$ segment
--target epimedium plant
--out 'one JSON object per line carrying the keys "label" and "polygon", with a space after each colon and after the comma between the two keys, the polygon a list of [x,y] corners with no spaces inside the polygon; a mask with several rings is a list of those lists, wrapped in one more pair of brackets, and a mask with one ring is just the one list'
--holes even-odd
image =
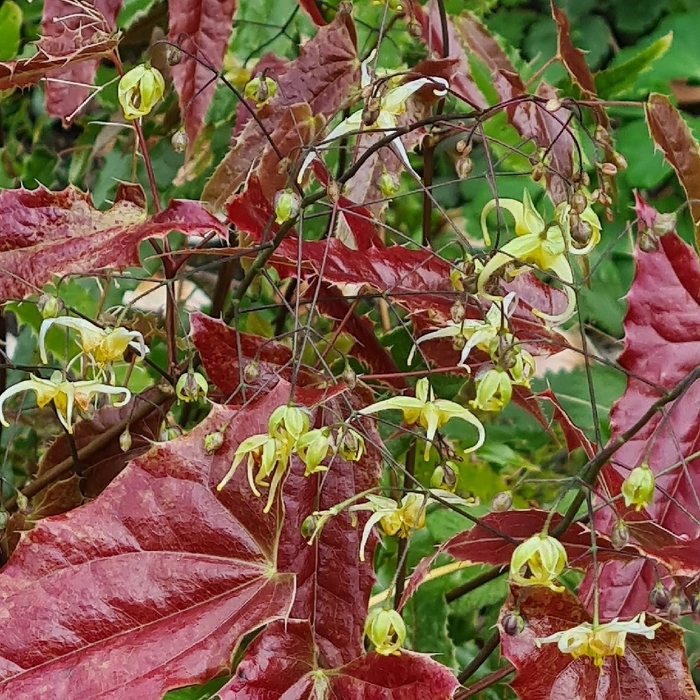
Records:
{"label": "epimedium plant", "polygon": [[[0,29],[12,50],[0,61],[1,108],[22,135],[26,104],[62,121],[74,140],[67,172],[32,189],[10,181],[0,192],[0,277],[5,345],[0,412],[4,450],[1,593],[5,622],[0,648],[1,697],[189,697],[395,700],[517,696],[521,698],[694,698],[692,630],[700,596],[697,418],[699,263],[696,251],[676,233],[676,217],[652,207],[653,191],[621,203],[635,273],[626,295],[624,351],[614,358],[591,346],[581,302],[585,287],[596,298],[596,272],[621,244],[614,230],[618,174],[626,168],[612,124],[616,109],[643,110],[651,138],[674,170],[696,223],[700,150],[685,120],[667,97],[654,92],[643,102],[623,102],[636,74],[651,69],[669,47],[667,40],[595,75],[575,42],[567,14],[553,2],[547,7],[558,48],[545,66],[526,66],[484,24],[497,2],[455,9],[445,1],[290,3],[290,17],[258,60],[240,54],[249,5],[217,1],[46,0],[39,9],[3,4]],[[583,368],[594,427],[582,426],[555,389],[538,386],[549,362],[569,352]],[[605,436],[594,372],[603,364],[626,377]],[[2,152],[7,181],[22,161],[19,147]],[[40,12],[41,30],[33,43],[21,39]],[[74,182],[112,197],[104,208]],[[555,86],[542,77],[555,64],[564,72]],[[100,129],[98,138],[82,140],[79,129]]]}

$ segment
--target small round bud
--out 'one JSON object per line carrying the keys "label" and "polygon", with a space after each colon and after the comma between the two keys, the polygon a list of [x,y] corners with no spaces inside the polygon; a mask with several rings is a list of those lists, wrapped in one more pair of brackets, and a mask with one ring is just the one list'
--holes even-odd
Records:
{"label": "small round bud", "polygon": [[540,162],[536,164],[533,168],[532,173],[532,178],[535,182],[539,182],[543,178],[545,174],[545,168],[544,164]]}
{"label": "small round bud", "polygon": [[471,158],[467,156],[463,156],[455,161],[455,168],[457,176],[461,179],[466,179],[473,170],[473,162]]}
{"label": "small round bud", "polygon": [[224,435],[221,430],[217,430],[204,436],[204,449],[206,453],[210,455],[215,453],[223,446],[224,440]]}
{"label": "small round bud", "polygon": [[601,125],[598,125],[595,130],[594,135],[594,139],[598,144],[608,148],[612,148],[612,142],[609,134],[606,128]]}
{"label": "small round bud", "polygon": [[56,318],[64,311],[65,305],[62,299],[48,294],[42,294],[37,301],[37,307],[43,319]]}
{"label": "small round bud", "polygon": [[274,197],[274,209],[276,217],[276,223],[281,224],[297,216],[300,210],[301,200],[300,196],[294,191],[290,189],[285,189],[277,192]]}
{"label": "small round bud", "polygon": [[586,196],[582,191],[577,191],[571,198],[570,202],[572,210],[578,214],[582,214],[588,205],[588,201]]}
{"label": "small round bud", "polygon": [[453,338],[452,343],[452,347],[454,350],[459,352],[465,347],[467,340],[463,335],[458,335]]}
{"label": "small round bud", "polygon": [[454,469],[448,465],[438,465],[434,470],[431,476],[430,483],[431,488],[453,492],[456,487],[457,481],[457,475]]}
{"label": "small round bud", "polygon": [[525,628],[525,620],[519,613],[513,612],[508,612],[501,619],[501,625],[505,633],[511,637],[516,636],[523,632]]}
{"label": "small round bud", "polygon": [[471,141],[468,141],[464,139],[460,139],[455,145],[455,149],[458,155],[463,156],[469,155],[472,152],[473,148]]}
{"label": "small round bud", "polygon": [[554,97],[549,99],[544,106],[545,110],[552,113],[557,111],[561,108],[562,104],[558,98]]}
{"label": "small round bud", "polygon": [[667,609],[667,614],[668,620],[672,622],[676,622],[680,619],[682,612],[682,608],[681,604],[677,601],[672,601],[669,605]]}
{"label": "small round bud", "polygon": [[316,530],[318,522],[318,518],[312,514],[305,518],[301,525],[301,533],[303,537],[307,540],[311,538]]}
{"label": "small round bud", "polygon": [[245,365],[243,372],[243,378],[246,384],[251,384],[257,380],[260,374],[259,368],[259,364],[258,360],[252,360]]}
{"label": "small round bud", "polygon": [[274,98],[277,93],[278,87],[277,83],[272,78],[262,75],[258,75],[247,83],[244,89],[244,97],[254,101],[257,107],[260,108],[267,104],[270,100]]}
{"label": "small round bud", "polygon": [[613,162],[619,171],[623,171],[627,169],[628,165],[627,161],[623,155],[615,151],[612,155]]}
{"label": "small round bud", "polygon": [[120,434],[119,440],[119,444],[121,451],[125,453],[129,451],[132,445],[132,437],[128,427]]}
{"label": "small round bud", "polygon": [[618,519],[613,527],[610,536],[611,543],[614,549],[618,551],[623,549],[628,544],[630,536],[629,534],[629,530],[624,520]]}
{"label": "small round bud", "polygon": [[617,174],[618,170],[617,166],[613,163],[609,162],[605,162],[599,165],[600,171],[603,175],[609,177],[613,177]]}
{"label": "small round bud", "polygon": [[575,224],[573,222],[570,226],[570,233],[572,238],[575,242],[583,247],[589,242],[592,234],[592,227],[588,223],[577,216]]}
{"label": "small round bud", "polygon": [[491,502],[491,509],[495,512],[506,512],[512,507],[513,501],[512,492],[508,490],[496,493]]}
{"label": "small round bud", "polygon": [[650,592],[649,597],[649,601],[650,605],[660,610],[667,608],[670,602],[670,594],[668,590],[661,582],[657,582]]}
{"label": "small round bud", "polygon": [[639,247],[641,251],[649,253],[657,251],[659,247],[659,242],[658,237],[647,231],[645,231],[639,235],[638,242]]}
{"label": "small round bud", "polygon": [[458,299],[452,304],[450,311],[451,318],[454,324],[458,324],[462,322],[465,318],[466,310],[463,303]]}
{"label": "small round bud", "polygon": [[354,389],[357,383],[357,376],[355,371],[351,367],[346,365],[346,366],[340,378],[347,385],[350,390]]}
{"label": "small round bud", "polygon": [[185,151],[188,145],[189,140],[186,132],[184,128],[180,128],[173,135],[171,139],[171,143],[173,150],[177,153],[181,153]]}
{"label": "small round bud", "polygon": [[168,45],[166,53],[166,59],[169,66],[174,66],[180,63],[182,57],[182,53],[181,49],[177,46],[173,45]]}

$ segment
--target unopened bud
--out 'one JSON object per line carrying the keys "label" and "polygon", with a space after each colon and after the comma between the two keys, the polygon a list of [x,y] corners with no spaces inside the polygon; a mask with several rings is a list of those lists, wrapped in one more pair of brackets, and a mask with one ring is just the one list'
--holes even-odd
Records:
{"label": "unopened bud", "polygon": [[311,538],[316,530],[318,522],[318,518],[312,514],[305,518],[301,525],[301,533],[303,537],[307,540]]}
{"label": "unopened bud", "polygon": [[545,168],[544,164],[540,162],[536,164],[533,168],[532,173],[532,178],[535,182],[539,182],[543,178],[545,174]]}
{"label": "unopened bud", "polygon": [[554,97],[549,99],[544,106],[545,110],[552,113],[557,111],[561,108],[562,104],[558,98]]}
{"label": "unopened bud", "polygon": [[582,214],[588,205],[588,201],[586,196],[582,191],[577,191],[571,198],[570,204],[573,211],[578,214]]}
{"label": "unopened bud", "polygon": [[48,294],[42,294],[37,301],[37,307],[43,319],[55,318],[63,312],[65,305],[62,299]]}
{"label": "unopened bud", "polygon": [[274,198],[274,207],[276,218],[276,223],[281,224],[297,216],[300,210],[301,200],[300,196],[294,191],[290,189],[277,191]]}
{"label": "unopened bud", "polygon": [[654,586],[650,592],[649,597],[649,602],[651,606],[661,610],[667,608],[670,602],[670,594],[667,588],[659,581]]}
{"label": "unopened bud", "polygon": [[260,373],[259,368],[259,364],[258,360],[252,360],[245,365],[243,372],[243,379],[246,384],[251,384],[258,379]]}
{"label": "unopened bud", "polygon": [[473,162],[471,158],[467,156],[463,156],[455,161],[455,168],[457,176],[461,179],[466,179],[473,170]]}
{"label": "unopened bud", "polygon": [[259,75],[254,78],[247,83],[244,90],[244,97],[254,101],[257,107],[260,108],[267,104],[276,95],[278,87],[277,83],[270,77]]}
{"label": "unopened bud", "polygon": [[643,231],[639,236],[638,241],[639,248],[644,252],[650,253],[658,250],[659,246],[659,242],[658,237],[647,231]]}
{"label": "unopened bud", "polygon": [[350,390],[354,389],[357,383],[357,376],[355,371],[351,367],[346,365],[346,366],[341,376],[341,380],[345,383]]}
{"label": "unopened bud", "polygon": [[177,153],[181,153],[185,151],[188,145],[189,140],[186,132],[184,128],[181,128],[176,131],[171,138],[171,143],[173,150]]}
{"label": "unopened bud", "polygon": [[204,436],[204,449],[206,453],[210,455],[215,453],[223,446],[224,440],[224,435],[221,430],[217,430]]}
{"label": "unopened bud", "polygon": [[129,451],[132,445],[132,437],[128,427],[120,434],[119,440],[119,444],[121,451],[125,453]]}
{"label": "unopened bud", "polygon": [[523,632],[525,628],[525,620],[519,613],[513,612],[508,612],[501,619],[501,625],[505,633],[511,637],[516,636]]}
{"label": "unopened bud", "polygon": [[615,151],[612,156],[614,164],[615,164],[619,171],[625,171],[628,167],[628,163],[625,157],[621,154]]}
{"label": "unopened bud", "polygon": [[198,372],[190,371],[180,376],[176,385],[176,395],[179,400],[186,402],[192,402],[207,396],[208,392],[208,384],[203,375]]}
{"label": "unopened bud", "polygon": [[181,49],[177,46],[173,45],[168,45],[166,53],[166,59],[169,66],[174,66],[180,63],[182,57],[182,53]]}
{"label": "unopened bud", "polygon": [[584,246],[589,243],[592,233],[592,227],[586,221],[581,220],[577,215],[575,224],[571,222],[570,230],[571,236],[574,241],[583,247]]}
{"label": "unopened bud", "polygon": [[466,310],[463,303],[458,299],[452,304],[450,311],[451,318],[453,323],[458,324],[462,322],[465,318]]}
{"label": "unopened bud", "polygon": [[430,482],[431,488],[453,492],[456,487],[457,481],[457,476],[454,469],[448,465],[438,465],[434,470],[431,476]]}
{"label": "unopened bud", "polygon": [[672,622],[676,622],[680,619],[682,612],[682,608],[681,604],[677,601],[672,601],[669,605],[667,609],[667,614],[668,620]]}
{"label": "unopened bud", "polygon": [[389,173],[385,169],[380,176],[378,182],[378,184],[380,191],[384,197],[389,198],[393,197],[399,191],[400,183],[398,177]]}
{"label": "unopened bud", "polygon": [[512,492],[508,490],[496,493],[491,502],[491,509],[495,512],[506,512],[512,507],[513,501]]}
{"label": "unopened bud", "polygon": [[594,140],[600,145],[611,150],[612,146],[612,142],[609,133],[606,128],[601,125],[598,125],[595,130],[594,135]]}
{"label": "unopened bud", "polygon": [[629,534],[629,530],[624,520],[618,519],[612,529],[610,536],[611,543],[614,549],[618,551],[623,549],[628,544],[630,536]]}
{"label": "unopened bud", "polygon": [[609,162],[605,162],[599,165],[600,172],[605,176],[609,177],[613,177],[617,174],[618,170],[617,166],[613,163]]}
{"label": "unopened bud", "polygon": [[462,156],[469,155],[472,151],[473,147],[471,142],[464,139],[460,139],[455,145],[455,149],[458,155]]}

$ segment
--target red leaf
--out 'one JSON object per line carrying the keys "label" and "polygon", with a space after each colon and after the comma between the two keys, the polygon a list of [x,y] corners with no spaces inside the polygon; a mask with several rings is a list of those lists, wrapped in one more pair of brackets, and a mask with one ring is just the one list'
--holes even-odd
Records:
{"label": "red leaf", "polygon": [[558,53],[563,64],[573,79],[589,98],[596,95],[595,81],[592,73],[585,59],[585,54],[573,44],[570,34],[570,25],[566,14],[554,4],[553,0],[550,1],[552,15],[557,25]]}
{"label": "red leaf", "polygon": [[[555,593],[544,587],[516,590],[504,607],[504,614],[518,609],[527,623],[524,631],[516,636],[501,635],[502,654],[517,668],[517,676],[510,684],[523,700],[548,700],[574,698],[581,700],[694,700],[697,696],[687,665],[682,629],[664,622],[656,631],[653,641],[635,633],[626,636],[624,656],[605,657],[601,668],[597,670],[591,658],[584,656],[574,660],[572,656],[559,651],[556,644],[549,643],[538,647],[534,641],[591,620],[578,599],[568,592]],[[654,619],[648,619],[646,624],[653,624]]]}
{"label": "red leaf", "polygon": [[[71,57],[63,63],[77,64],[74,56],[80,56],[80,60],[105,56],[116,47],[118,38],[110,35],[114,30],[116,18],[122,5],[122,0],[95,0],[79,5],[68,0],[45,0],[43,9],[42,30],[43,36],[39,43],[39,51],[36,58],[43,55],[55,56],[58,48],[58,56]],[[65,126],[72,121],[72,117],[89,95],[97,67],[97,61],[91,60],[52,72],[45,85],[45,107],[49,115],[62,118]],[[50,67],[63,65],[59,62]],[[91,49],[90,54],[85,49]]]}
{"label": "red leaf", "polygon": [[666,96],[652,92],[645,106],[645,114],[650,134],[656,146],[662,151],[667,162],[673,167],[686,194],[693,222],[696,247],[700,249],[700,147],[683,118]]}
{"label": "red leaf", "polygon": [[323,697],[353,700],[449,700],[459,684],[448,669],[426,655],[403,651],[400,656],[362,655],[345,665],[337,668],[319,667],[315,654],[314,637],[307,623],[292,620],[289,624],[273,623],[250,645],[246,657],[238,667],[237,676],[218,692],[222,700],[264,700],[283,697],[290,700],[310,700]]}
{"label": "red leaf", "polygon": [[181,62],[172,67],[173,80],[179,96],[179,103],[190,145],[194,145],[216,87],[217,75],[222,66],[232,29],[232,20],[236,5],[235,0],[171,0],[169,4],[169,40],[179,44],[199,60],[183,54]]}
{"label": "red leaf", "polygon": [[[116,47],[118,43],[117,37],[104,32],[97,31],[93,32],[90,43],[85,44],[81,40],[80,30],[66,30],[54,37],[43,37],[37,45],[37,53],[30,58],[0,63],[0,91],[16,87],[25,87],[35,84],[53,70],[97,58],[108,56]],[[47,92],[60,84],[48,82],[46,88]],[[73,90],[83,90],[74,86]],[[76,71],[82,66],[75,66]],[[70,72],[71,69],[59,73]]]}
{"label": "red leaf", "polygon": [[299,4],[309,15],[316,25],[323,26],[327,24],[315,0],[299,0]]}
{"label": "red leaf", "polygon": [[[237,126],[243,126],[232,144],[231,150],[219,165],[206,186],[203,195],[203,200],[222,206],[239,187],[260,156],[268,150],[270,137],[275,141],[302,127],[311,131],[301,131],[296,144],[307,145],[318,130],[313,122],[304,125],[303,120],[288,116],[291,109],[302,109],[305,103],[308,114],[330,118],[338,112],[346,101],[350,88],[358,82],[359,70],[355,45],[354,27],[348,13],[338,12],[331,24],[320,28],[316,35],[302,46],[299,57],[278,70],[270,69],[267,74],[278,82],[277,96],[257,112],[263,128],[249,116],[249,112],[241,104]],[[281,128],[282,120],[292,118],[292,126]],[[293,155],[298,158],[301,151],[297,150]]]}
{"label": "red leaf", "polygon": [[56,276],[92,274],[139,264],[138,248],[142,241],[151,237],[162,238],[175,228],[187,234],[203,234],[212,230],[226,236],[226,228],[194,201],[173,200],[165,210],[149,218],[143,209],[132,201],[118,200],[107,212],[94,209],[89,195],[70,187],[57,193],[41,188],[34,190],[5,190],[0,193],[0,268],[4,273],[0,278],[0,299],[21,298],[36,291]]}
{"label": "red leaf", "polygon": [[[468,57],[461,39],[453,23],[452,18],[448,16],[447,21],[449,45],[448,58],[457,60],[458,64],[454,74],[450,79],[450,88],[456,95],[475,108],[480,109],[486,108],[488,104],[481,91],[471,77]],[[439,8],[436,0],[431,0],[427,6],[427,11],[423,10],[419,4],[414,6],[415,16],[421,26],[423,39],[431,51],[439,55],[444,56],[443,38]]]}
{"label": "red leaf", "polygon": [[[264,516],[264,500],[253,498],[243,469],[220,494],[214,489],[231,464],[233,452],[242,439],[263,429],[272,410],[289,400],[289,385],[280,385],[243,412],[215,406],[206,420],[184,437],[157,445],[147,454],[135,460],[95,501],[65,515],[43,521],[25,536],[0,576],[0,594],[5,612],[4,633],[0,642],[0,694],[10,697],[41,697],[49,687],[54,697],[124,698],[125,687],[132,697],[160,699],[167,689],[207,680],[228,665],[232,650],[243,634],[272,619],[287,616],[295,592],[294,576],[276,572],[276,544],[282,517],[281,506]],[[227,425],[224,447],[212,457],[204,451],[204,435]],[[41,591],[42,605],[36,608],[37,589]]]}

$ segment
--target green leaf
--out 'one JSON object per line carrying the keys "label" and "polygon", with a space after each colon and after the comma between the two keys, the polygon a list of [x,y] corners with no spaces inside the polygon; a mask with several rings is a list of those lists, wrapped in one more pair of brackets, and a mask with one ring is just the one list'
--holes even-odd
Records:
{"label": "green leaf", "polygon": [[9,60],[14,59],[18,52],[20,44],[20,38],[23,15],[22,11],[18,5],[11,0],[6,0],[0,7],[0,60]]}
{"label": "green leaf", "polygon": [[612,99],[620,97],[633,88],[639,75],[649,70],[653,63],[667,52],[672,44],[673,32],[669,32],[639,52],[633,57],[621,64],[599,72],[595,77],[596,88],[600,99]]}

